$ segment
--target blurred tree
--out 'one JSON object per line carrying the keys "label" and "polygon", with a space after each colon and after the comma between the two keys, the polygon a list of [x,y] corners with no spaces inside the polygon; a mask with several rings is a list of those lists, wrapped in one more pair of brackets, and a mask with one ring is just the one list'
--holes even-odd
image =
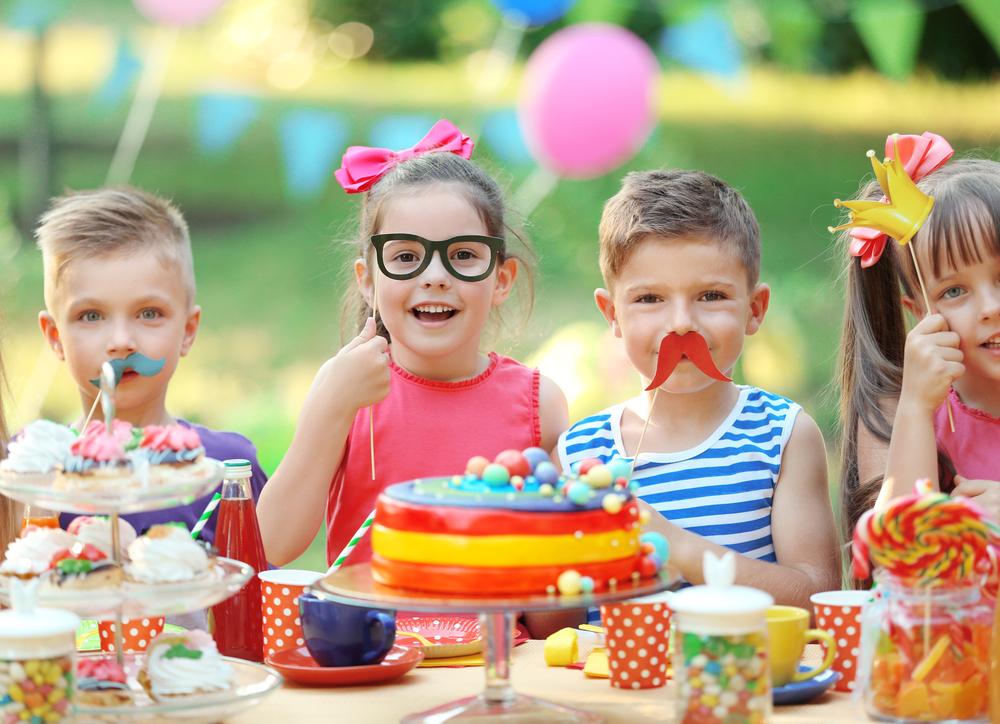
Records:
{"label": "blurred tree", "polygon": [[442,11],[452,4],[454,0],[408,0],[402,3],[395,0],[314,0],[313,15],[334,25],[352,21],[363,23],[374,30],[375,39],[368,58],[389,60],[410,59],[436,59],[439,54],[439,43],[444,31],[441,21]]}

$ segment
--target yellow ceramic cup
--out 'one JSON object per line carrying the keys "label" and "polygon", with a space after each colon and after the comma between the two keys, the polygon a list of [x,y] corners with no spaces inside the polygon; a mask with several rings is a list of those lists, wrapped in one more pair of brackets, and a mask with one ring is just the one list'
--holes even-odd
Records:
{"label": "yellow ceramic cup", "polygon": [[[775,687],[812,678],[828,669],[832,664],[836,650],[835,640],[828,632],[816,629],[808,629],[810,613],[804,609],[790,606],[771,606],[767,612],[767,619],[769,639],[769,655],[772,683]],[[818,667],[805,671],[798,670],[805,644],[812,641],[823,642],[826,647],[826,657]]]}

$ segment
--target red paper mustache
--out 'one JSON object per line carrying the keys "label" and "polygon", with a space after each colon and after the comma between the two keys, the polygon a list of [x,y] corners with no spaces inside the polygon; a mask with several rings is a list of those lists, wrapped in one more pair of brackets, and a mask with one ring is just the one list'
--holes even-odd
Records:
{"label": "red paper mustache", "polygon": [[731,381],[731,379],[717,368],[710,354],[707,343],[699,333],[691,331],[681,335],[672,332],[663,337],[661,341],[657,361],[657,366],[653,379],[645,391],[651,391],[661,386],[669,378],[682,358],[687,358],[702,372],[708,376],[721,381]]}

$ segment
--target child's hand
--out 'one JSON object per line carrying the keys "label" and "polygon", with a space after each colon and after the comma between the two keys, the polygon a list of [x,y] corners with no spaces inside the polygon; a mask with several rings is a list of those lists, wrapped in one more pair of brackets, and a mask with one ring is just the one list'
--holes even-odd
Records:
{"label": "child's hand", "polygon": [[904,357],[904,369],[900,405],[906,401],[932,413],[944,400],[952,384],[964,373],[963,354],[959,348],[960,338],[958,334],[949,330],[945,320],[940,314],[929,314],[910,331],[906,339]]}
{"label": "child's hand", "polygon": [[390,384],[389,356],[387,352],[387,342],[384,337],[377,335],[374,321],[370,317],[361,332],[344,346],[337,354],[322,365],[315,378],[309,396],[321,398],[323,404],[347,407],[352,415],[359,409],[381,401],[388,395]]}
{"label": "child's hand", "polygon": [[988,480],[971,480],[955,475],[955,486],[951,495],[958,496],[964,496],[973,500],[987,515],[995,523],[1000,523],[1000,481]]}

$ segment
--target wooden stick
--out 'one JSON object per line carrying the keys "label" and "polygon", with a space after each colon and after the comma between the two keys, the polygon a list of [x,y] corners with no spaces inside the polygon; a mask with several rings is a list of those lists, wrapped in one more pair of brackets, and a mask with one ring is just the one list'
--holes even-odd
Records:
{"label": "wooden stick", "polygon": [[630,478],[638,460],[639,454],[644,437],[648,428],[657,395],[659,388],[656,388],[654,391],[647,416],[636,448],[630,473]]}
{"label": "wooden stick", "polygon": [[90,410],[84,421],[80,431],[81,435],[87,427],[93,416],[95,412],[101,397],[100,393],[98,393]]}
{"label": "wooden stick", "polygon": [[[371,472],[371,478],[374,482],[376,478],[375,459],[374,432],[374,404],[369,407],[370,456]],[[377,286],[378,272],[374,270],[372,278],[373,280],[372,305],[372,316],[373,322],[376,326],[376,334],[377,332]]]}
{"label": "wooden stick", "polygon": [[[921,291],[925,304],[925,309],[928,314],[931,312],[931,306],[926,288],[923,279],[920,267],[912,243],[907,244],[911,254]],[[946,396],[945,403],[949,422],[950,430],[953,434],[955,430],[952,408],[950,401],[950,396]]]}

